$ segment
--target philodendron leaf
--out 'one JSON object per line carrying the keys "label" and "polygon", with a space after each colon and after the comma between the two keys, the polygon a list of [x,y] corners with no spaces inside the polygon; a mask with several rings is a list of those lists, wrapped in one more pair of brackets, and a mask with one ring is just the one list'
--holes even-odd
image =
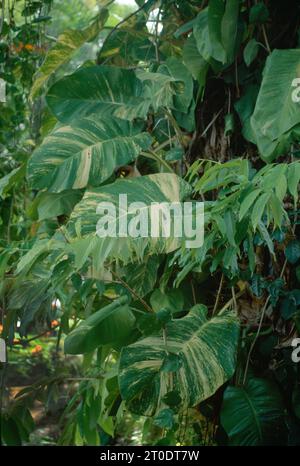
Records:
{"label": "philodendron leaf", "polygon": [[150,103],[155,112],[161,107],[173,107],[173,100],[176,94],[176,88],[175,86],[178,80],[178,79],[172,76],[163,73],[165,67],[163,64],[158,70],[158,72],[154,73],[141,70],[137,70],[136,74],[138,78],[143,84],[143,98]]}
{"label": "philodendron leaf", "polygon": [[[206,314],[208,309],[202,305],[195,305],[185,317],[177,320],[173,320],[166,324],[165,329],[122,349],[120,363],[119,380],[121,395],[132,412],[144,415],[153,415],[165,407],[162,403],[162,399],[172,390],[176,391],[181,398],[183,407],[194,406],[214,394],[219,387],[232,377],[235,369],[236,352],[239,332],[239,325],[236,317],[230,312],[207,320]],[[165,362],[170,360],[170,355],[176,356],[176,371],[172,365],[170,372],[165,369],[169,366]]]}
{"label": "philodendron leaf", "polygon": [[226,63],[228,64],[233,62],[235,57],[236,49],[238,38],[238,18],[240,6],[239,0],[227,0],[225,4],[224,14],[222,20],[221,28],[222,42],[224,48],[226,52]]}
{"label": "philodendron leaf", "polygon": [[250,119],[255,107],[257,95],[259,90],[258,85],[250,84],[245,88],[244,93],[240,99],[235,102],[234,107],[238,114],[241,121],[243,127],[242,132],[244,138],[255,144],[255,139],[252,128],[251,129]]}
{"label": "philodendron leaf", "polygon": [[83,194],[81,190],[67,190],[59,193],[55,193],[43,192],[37,198],[37,209],[38,217],[39,221],[44,220],[48,218],[59,216],[64,214],[69,215],[72,211],[76,203],[79,202]]}
{"label": "philodendron leaf", "polygon": [[197,46],[194,34],[191,34],[186,41],[183,48],[183,59],[186,66],[192,75],[195,80],[197,80],[201,89],[204,87],[207,73],[209,68],[209,63],[201,56]]}
{"label": "philodendron leaf", "polygon": [[128,305],[128,300],[127,296],[123,296],[104,307],[90,316],[85,320],[66,337],[64,345],[65,353],[72,354],[82,354],[90,352],[103,345],[110,344],[119,344],[126,339],[133,329],[135,319]]}
{"label": "philodendron leaf", "polygon": [[276,445],[281,443],[284,436],[286,428],[284,418],[284,410],[280,394],[276,386],[268,380],[256,378],[250,378],[245,386],[240,387],[234,386],[230,386],[225,390],[221,414],[221,422],[229,438],[229,444],[235,446],[253,446]]}
{"label": "philodendron leaf", "polygon": [[165,65],[161,65],[158,71],[168,74],[173,77],[174,80],[180,83],[182,88],[182,82],[184,85],[184,89],[182,89],[177,85],[177,91],[175,94],[173,103],[172,108],[181,112],[187,113],[193,98],[193,82],[192,77],[188,70],[183,63],[176,58],[172,57],[167,60]]}
{"label": "philodendron leaf", "polygon": [[35,76],[35,79],[31,91],[30,97],[33,99],[37,95],[41,88],[47,81],[51,75],[57,71],[60,67],[69,61],[80,47],[86,42],[93,40],[98,35],[106,21],[109,13],[107,9],[102,9],[94,22],[82,31],[78,30],[67,30],[58,37],[57,41],[47,54],[45,59]]}
{"label": "philodendron leaf", "polygon": [[225,52],[220,45],[220,43],[216,44],[210,39],[208,24],[208,9],[206,8],[199,13],[196,19],[193,29],[193,34],[195,38],[196,44],[199,52],[204,61],[210,63],[212,59],[218,59],[219,54],[218,54],[220,46],[221,48],[222,59],[226,58],[225,57]]}
{"label": "philodendron leaf", "polygon": [[[157,237],[151,236],[151,229],[150,215],[151,203],[175,202],[180,204],[190,193],[190,186],[175,174],[163,173],[116,181],[112,184],[91,190],[86,192],[83,198],[76,206],[71,216],[68,226],[68,230],[72,239],[69,246],[75,254],[75,263],[79,269],[91,255],[96,269],[101,269],[108,258],[120,259],[124,264],[143,259],[149,255],[170,252],[180,247],[185,239],[170,235],[170,237]],[[107,214],[105,218],[111,234],[104,237],[99,237],[96,232],[98,222],[102,217],[97,211],[98,206],[105,201],[113,204],[111,213]],[[128,213],[125,205],[119,205],[120,195],[127,194],[127,206],[133,203],[142,202],[143,206],[139,213]],[[148,223],[148,227],[145,236],[139,236],[140,229]],[[120,222],[125,227],[126,235],[119,235]]]}
{"label": "philodendron leaf", "polygon": [[197,45],[199,51],[204,60],[215,66],[216,61],[228,66],[234,59],[235,50],[237,38],[237,29],[239,8],[239,4],[238,0],[226,0],[226,2],[219,0],[209,0],[208,8],[201,10],[195,21],[193,30]]}
{"label": "philodendron leaf", "polygon": [[226,63],[226,52],[222,43],[222,19],[224,12],[224,2],[221,0],[210,0],[208,7],[208,26],[209,36],[213,51],[212,57],[221,62],[222,63]]}
{"label": "philodendron leaf", "polygon": [[64,190],[84,188],[88,185],[97,186],[110,177],[116,168],[131,162],[137,157],[142,149],[146,149],[151,144],[151,138],[148,133],[142,132],[142,126],[119,119],[100,118],[95,114],[87,118],[83,118],[66,126],[59,127],[52,132],[34,152],[28,163],[28,178],[34,188],[39,189],[47,189],[52,192],[60,192]]}
{"label": "philodendron leaf", "polygon": [[104,116],[110,115],[129,120],[139,117],[144,118],[147,114],[151,101],[150,99],[144,100],[143,95],[144,87],[142,82],[137,78],[133,70],[124,69],[111,66],[89,66],[81,69],[69,76],[67,76],[55,83],[50,89],[46,97],[47,103],[53,113],[59,121],[66,122],[92,114],[97,114],[99,120]]}
{"label": "philodendron leaf", "polygon": [[293,85],[295,79],[300,77],[300,49],[292,50],[274,50],[267,60],[263,74],[263,78],[256,104],[254,112],[251,118],[251,124],[261,156],[265,161],[269,162],[289,149],[290,145],[296,137],[297,141],[300,131],[300,103],[293,98],[295,88]]}

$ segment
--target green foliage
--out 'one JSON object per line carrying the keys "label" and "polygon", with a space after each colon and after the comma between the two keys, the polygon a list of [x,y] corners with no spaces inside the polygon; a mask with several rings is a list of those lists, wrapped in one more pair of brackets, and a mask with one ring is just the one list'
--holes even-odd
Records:
{"label": "green foliage", "polygon": [[67,30],[59,36],[55,45],[48,53],[42,65],[39,69],[32,87],[30,95],[32,99],[37,95],[40,89],[50,77],[53,74],[63,65],[71,60],[73,54],[77,52],[81,45],[93,40],[100,32],[108,17],[108,11],[104,8],[99,14],[99,15],[93,23],[82,31],[76,30]]}
{"label": "green foliage", "polygon": [[98,311],[94,313],[86,319],[67,336],[64,348],[65,352],[71,354],[79,354],[91,352],[98,347],[113,343],[119,344],[120,342],[125,341],[133,328],[135,319],[130,309],[126,304],[128,297],[124,296]]}
{"label": "green foliage", "polygon": [[116,168],[130,163],[136,159],[142,149],[147,149],[151,142],[150,136],[142,130],[141,125],[134,125],[122,120],[104,120],[98,123],[97,114],[72,122],[70,126],[60,126],[53,131],[34,152],[28,163],[28,179],[35,189],[49,188],[49,192],[59,192],[70,189],[77,189],[84,188],[88,185],[93,186],[99,186],[113,174]]}
{"label": "green foliage", "polygon": [[293,81],[298,77],[298,72],[300,60],[300,50],[275,50],[267,59],[263,75],[263,79],[253,115],[251,119],[251,124],[260,153],[264,160],[269,162],[288,149],[293,141],[297,139],[297,135],[299,131],[299,111],[297,103],[293,99],[293,95],[294,89],[292,85]]}
{"label": "green foliage", "polygon": [[121,394],[130,410],[139,414],[154,415],[161,407],[160,402],[171,390],[175,390],[181,398],[181,403],[184,408],[198,404],[210,396],[225,382],[232,376],[235,365],[235,355],[239,329],[235,317],[231,315],[222,315],[207,321],[206,316],[207,309],[203,306],[194,306],[185,317],[168,322],[160,333],[154,334],[123,349],[121,354],[119,380]]}
{"label": "green foliage", "polygon": [[107,220],[113,236],[100,237],[95,233],[99,216],[96,211],[97,206],[108,199],[118,207],[120,194],[126,193],[128,205],[136,201],[145,203],[147,209],[142,211],[138,220],[134,215],[128,214],[128,227],[135,231],[139,231],[139,224],[144,221],[146,215],[148,219],[151,202],[161,203],[166,202],[182,202],[190,192],[190,186],[175,174],[166,173],[166,174],[159,173],[135,178],[131,180],[124,179],[90,191],[86,191],[82,200],[78,203],[73,211],[67,228],[70,236],[70,243],[68,248],[75,254],[75,263],[77,267],[82,267],[89,256],[91,257],[95,268],[100,270],[108,258],[119,259],[125,264],[133,260],[142,260],[150,255],[166,252],[170,252],[180,247],[185,239],[171,236],[166,238],[146,236],[128,236],[120,237],[113,234],[118,231],[120,219],[125,215],[122,209],[116,209],[116,218],[109,213]]}
{"label": "green foliage", "polygon": [[[57,329],[57,352],[80,364],[79,377],[67,377],[68,395],[61,423],[60,445],[104,445],[113,443],[132,421],[138,426],[140,443],[193,445],[225,443],[231,445],[294,444],[300,436],[299,407],[299,371],[291,359],[290,339],[300,332],[299,262],[300,258],[299,226],[300,132],[298,83],[300,54],[297,32],[300,13],[295,1],[289,23],[279,26],[286,16],[277,2],[240,2],[236,0],[210,0],[206,2],[140,1],[135,12],[124,19],[125,10],[111,2],[102,2],[96,13],[77,11],[72,24],[61,34],[62,17],[55,23],[59,4],[53,6],[53,25],[49,26],[50,2],[25,2],[18,17],[13,10],[5,18],[0,46],[0,75],[7,83],[7,103],[0,103],[0,257],[2,337],[20,353],[37,333],[50,331],[53,320]],[[152,203],[204,201],[205,215],[204,244],[200,247],[188,249],[185,237],[99,237],[96,233],[99,216],[96,209],[102,201],[118,205],[120,194],[127,194],[127,203],[143,202],[140,223],[148,217]],[[62,374],[56,373],[24,390],[29,395],[5,404],[1,419],[6,445],[30,442],[31,422],[29,401],[62,383]],[[113,231],[125,212],[116,211],[117,217],[107,213],[107,223]],[[140,226],[131,212],[128,219],[134,233]],[[132,425],[127,435],[133,443]],[[60,30],[57,39],[48,34]],[[71,1],[66,11],[78,3]],[[96,6],[92,0],[85,5]]]}
{"label": "green foliage", "polygon": [[284,410],[281,397],[276,387],[270,382],[263,379],[254,378],[250,378],[244,387],[238,387],[230,386],[225,390],[223,404],[221,412],[221,422],[229,438],[229,444],[235,446],[242,446],[279,445],[283,443],[286,433],[286,426],[284,417]]}

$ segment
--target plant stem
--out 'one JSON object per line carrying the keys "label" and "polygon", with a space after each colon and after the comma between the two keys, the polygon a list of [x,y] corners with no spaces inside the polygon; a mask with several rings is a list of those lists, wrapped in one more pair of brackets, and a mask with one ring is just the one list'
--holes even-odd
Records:
{"label": "plant stem", "polygon": [[174,129],[178,138],[178,140],[183,148],[185,149],[185,145],[184,141],[183,134],[176,120],[173,116],[170,110],[166,108],[166,110],[165,108],[166,114]]}
{"label": "plant stem", "polygon": [[163,165],[169,172],[174,173],[174,171],[164,159],[155,152],[150,150],[147,152],[142,151],[141,154],[142,155],[145,157],[151,158],[151,159],[155,160]]}
{"label": "plant stem", "polygon": [[118,276],[118,274],[111,270],[112,275],[116,277],[119,282],[133,294],[136,298],[136,299],[140,301],[148,312],[152,313],[154,312],[150,306],[137,294],[135,290],[130,287],[122,278]]}
{"label": "plant stem", "polygon": [[217,295],[214,306],[212,313],[212,317],[214,315],[217,309],[219,302],[222,289],[223,285],[224,278],[224,274],[222,272],[222,274],[218,290]]}
{"label": "plant stem", "polygon": [[265,28],[265,25],[262,25],[262,30],[266,46],[266,48],[269,54],[271,54],[271,50],[267,36]]}
{"label": "plant stem", "polygon": [[246,363],[243,381],[243,385],[245,385],[247,377],[248,370],[251,356],[253,350],[257,340],[259,336],[263,321],[268,304],[270,300],[271,296],[269,295],[266,301],[262,311],[260,320],[256,335],[251,345],[248,355]]}

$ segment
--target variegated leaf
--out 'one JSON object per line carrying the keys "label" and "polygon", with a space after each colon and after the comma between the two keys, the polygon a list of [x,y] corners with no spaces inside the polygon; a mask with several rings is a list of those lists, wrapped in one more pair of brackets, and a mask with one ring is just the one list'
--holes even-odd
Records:
{"label": "variegated leaf", "polygon": [[99,119],[95,114],[72,123],[71,125],[58,127],[46,138],[38,149],[33,153],[28,165],[28,178],[34,188],[39,189],[47,188],[50,192],[60,192],[64,190],[83,188],[88,185],[97,186],[111,176],[117,166],[121,166],[133,161],[138,155],[142,149],[146,149],[151,144],[151,138],[147,133],[143,133],[141,125],[136,125],[120,119]]}
{"label": "variegated leaf", "polygon": [[60,80],[51,87],[46,97],[47,103],[54,115],[62,122],[66,122],[92,114],[97,114],[99,118],[103,116],[110,115],[124,119],[131,120],[138,117],[145,118],[152,100],[143,98],[143,93],[144,89],[143,84],[136,76],[133,70],[124,69],[111,66],[90,66],[80,69],[71,75],[67,76]]}
{"label": "variegated leaf", "polygon": [[[107,258],[119,259],[124,263],[128,263],[134,260],[140,260],[147,255],[170,252],[180,247],[183,239],[171,237],[150,237],[150,229],[147,237],[120,237],[117,233],[116,237],[97,237],[96,228],[100,216],[96,211],[99,203],[108,201],[117,207],[116,218],[112,217],[110,224],[118,223],[119,219],[124,216],[125,212],[118,209],[119,201],[119,195],[126,193],[128,205],[134,202],[143,202],[145,206],[145,213],[148,217],[151,203],[174,202],[182,202],[190,193],[191,187],[175,174],[163,173],[116,181],[112,184],[91,190],[86,192],[83,198],[76,206],[71,216],[68,228],[69,234],[71,235],[70,246],[75,253],[77,267],[81,267],[89,256],[93,257],[95,267],[100,269]],[[129,224],[131,219],[135,215],[128,215],[127,224]]]}
{"label": "variegated leaf", "polygon": [[169,392],[176,390],[180,395],[183,408],[196,405],[214,394],[218,388],[231,378],[235,370],[236,354],[239,332],[237,317],[230,312],[207,320],[206,314],[207,310],[204,305],[195,305],[185,317],[177,320],[173,320],[166,325],[164,338],[163,331],[157,334],[138,341],[122,350],[120,362],[119,380],[121,395],[126,402],[129,409],[133,412],[144,415],[153,415],[164,406],[163,397]]}
{"label": "variegated leaf", "polygon": [[45,59],[35,76],[35,77],[30,96],[32,100],[37,95],[41,88],[47,81],[51,75],[57,71],[60,67],[69,61],[80,47],[86,42],[92,41],[99,33],[103,27],[108,17],[108,10],[102,9],[98,17],[93,23],[83,30],[67,30],[59,36],[55,45],[47,54]]}

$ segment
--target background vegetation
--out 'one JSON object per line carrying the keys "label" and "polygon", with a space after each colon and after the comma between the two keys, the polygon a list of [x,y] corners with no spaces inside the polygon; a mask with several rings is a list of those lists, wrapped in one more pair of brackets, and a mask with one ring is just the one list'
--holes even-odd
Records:
{"label": "background vegetation", "polygon": [[[141,444],[186,445],[300,445],[300,367],[291,360],[292,344],[300,329],[300,244],[299,240],[300,120],[299,102],[300,54],[300,6],[297,0],[208,0],[137,0],[135,5],[120,5],[113,1],[1,1],[0,77],[6,82],[7,101],[0,104],[0,258],[1,334],[8,346],[8,364],[1,365],[1,441],[6,445],[31,444],[90,445]],[[202,248],[190,249],[165,239],[101,239],[96,236],[96,205],[104,199],[115,200],[118,193],[128,193],[128,200],[145,202],[195,199],[205,201],[205,239]]]}

